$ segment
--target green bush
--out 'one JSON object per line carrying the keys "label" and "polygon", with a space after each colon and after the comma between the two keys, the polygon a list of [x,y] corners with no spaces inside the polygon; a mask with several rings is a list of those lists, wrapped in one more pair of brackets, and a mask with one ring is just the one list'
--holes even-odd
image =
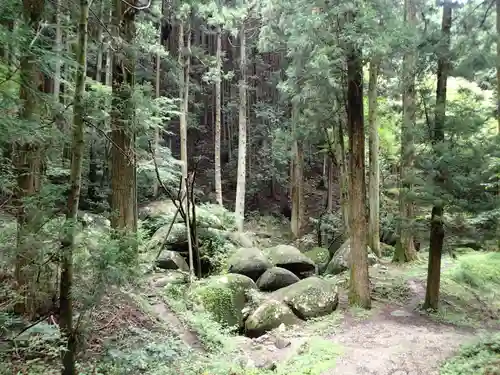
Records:
{"label": "green bush", "polygon": [[496,334],[491,336],[480,339],[478,342],[463,347],[458,355],[447,361],[442,367],[440,373],[442,375],[493,375],[500,374],[500,334]]}
{"label": "green bush", "polygon": [[488,291],[497,289],[500,285],[500,252],[488,253],[482,253],[476,252],[460,256],[458,260],[458,265],[450,271],[450,278],[457,283],[464,284],[474,288]]}

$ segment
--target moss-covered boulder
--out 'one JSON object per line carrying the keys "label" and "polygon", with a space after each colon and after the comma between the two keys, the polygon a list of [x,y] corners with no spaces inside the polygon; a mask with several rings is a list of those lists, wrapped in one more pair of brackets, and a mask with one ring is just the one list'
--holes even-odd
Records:
{"label": "moss-covered boulder", "polygon": [[[138,213],[139,219],[144,220],[153,219],[166,216],[165,220],[172,220],[177,210],[176,205],[170,200],[159,200],[157,201],[153,201],[139,207]],[[177,220],[178,222],[183,221],[179,214]]]}
{"label": "moss-covered boulder", "polygon": [[253,280],[244,275],[236,274],[227,274],[225,275],[211,277],[200,282],[196,285],[194,285],[190,293],[190,297],[195,304],[197,308],[202,309],[210,313],[214,320],[227,327],[234,327],[243,328],[243,310],[247,301],[247,294],[250,290],[258,288]]}
{"label": "moss-covered boulder", "polygon": [[276,291],[271,294],[271,298],[276,300],[285,302],[295,313],[300,319],[307,319],[321,316],[329,314],[337,308],[338,304],[338,294],[337,289],[333,284],[318,277],[309,277],[289,286]]}
{"label": "moss-covered boulder", "polygon": [[228,272],[238,274],[244,275],[255,281],[268,269],[272,266],[271,264],[262,252],[256,248],[241,248],[232,254],[228,261]]}
{"label": "moss-covered boulder", "polygon": [[[349,268],[349,262],[351,246],[350,245],[350,239],[347,239],[343,244],[336,252],[334,256],[326,268],[325,273],[328,274],[335,275],[345,271]],[[368,261],[369,265],[373,265],[378,262],[378,258],[373,254],[371,249],[367,246],[368,256]]]}
{"label": "moss-covered boulder", "polygon": [[179,270],[189,272],[189,267],[185,259],[179,253],[172,251],[164,250],[156,261],[155,263],[157,267],[162,269],[169,270]]}
{"label": "moss-covered boulder", "polygon": [[237,231],[235,232],[230,232],[229,237],[232,243],[239,247],[243,247],[248,248],[254,247],[254,243],[250,236],[246,233],[242,233]]}
{"label": "moss-covered boulder", "polygon": [[249,337],[258,337],[271,330],[278,327],[282,324],[289,326],[300,324],[301,321],[285,303],[275,300],[267,300],[256,309],[248,318],[245,323],[245,334]]}
{"label": "moss-covered boulder", "polygon": [[318,265],[326,263],[329,259],[329,253],[328,249],[321,247],[315,247],[310,250],[304,252],[304,255],[311,259],[316,265]]}
{"label": "moss-covered boulder", "polygon": [[187,243],[187,235],[186,226],[182,223],[177,223],[172,226],[169,234],[170,224],[164,225],[159,228],[148,242],[146,246],[146,251],[158,251],[162,246],[171,250],[179,252],[188,252]]}
{"label": "moss-covered boulder", "polygon": [[262,291],[275,291],[284,287],[294,284],[300,280],[295,274],[288,270],[283,268],[277,267],[272,267],[264,272],[257,281],[258,288]]}
{"label": "moss-covered boulder", "polygon": [[279,245],[274,247],[268,248],[263,251],[264,253],[274,266],[284,268],[292,272],[297,275],[307,272],[315,271],[315,263],[296,248],[289,245]]}

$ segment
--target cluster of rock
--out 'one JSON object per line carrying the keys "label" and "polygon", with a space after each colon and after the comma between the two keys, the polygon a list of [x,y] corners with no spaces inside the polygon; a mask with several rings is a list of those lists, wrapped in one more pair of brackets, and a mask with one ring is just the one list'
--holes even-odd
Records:
{"label": "cluster of rock", "polygon": [[[224,213],[216,212],[207,206],[199,208],[197,215],[198,221],[197,235],[205,242],[211,238],[222,239],[225,244],[223,250],[214,256],[201,247],[202,260],[227,265],[216,271],[229,272],[222,275],[213,275],[195,282],[190,289],[188,297],[196,307],[210,313],[213,319],[228,327],[236,327],[250,337],[257,337],[281,325],[289,326],[297,324],[304,320],[329,314],[338,307],[338,294],[336,285],[331,281],[318,277],[318,273],[335,274],[348,270],[350,245],[348,240],[331,256],[326,248],[314,248],[304,253],[292,245],[279,245],[261,250],[255,247],[252,239],[236,231],[225,223],[230,222]],[[169,270],[190,271],[187,262],[187,237],[185,225],[177,220],[171,227],[175,211],[171,203],[158,204],[145,213],[145,219],[158,223],[145,250],[157,252],[162,249],[160,256],[156,262],[157,267]],[[186,279],[186,272],[178,274],[174,281]],[[377,261],[374,255],[370,254],[369,258],[371,265]],[[203,274],[212,275],[213,271]]]}
{"label": "cluster of rock", "polygon": [[200,306],[211,313],[216,320],[227,326],[235,326],[244,332],[248,337],[257,337],[283,324],[287,326],[298,324],[303,320],[328,314],[334,311],[338,304],[338,294],[336,286],[331,282],[315,276],[318,267],[310,258],[293,246],[279,245],[262,251],[255,248],[240,248],[229,259],[228,274],[211,277],[201,282],[191,293],[193,300]]}

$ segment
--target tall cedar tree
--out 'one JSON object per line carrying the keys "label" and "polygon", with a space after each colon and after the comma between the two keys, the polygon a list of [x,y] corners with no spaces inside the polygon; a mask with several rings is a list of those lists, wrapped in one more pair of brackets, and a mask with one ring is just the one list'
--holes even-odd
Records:
{"label": "tall cedar tree", "polygon": [[137,232],[136,199],[136,158],[134,149],[135,143],[135,132],[134,128],[135,108],[132,97],[135,84],[135,56],[132,45],[135,35],[135,9],[122,0],[114,0],[114,5],[112,19],[113,28],[116,39],[120,44],[113,55],[112,78],[112,88],[113,92],[111,122],[111,138],[112,142],[111,153],[112,166],[111,173],[111,179],[112,193],[111,206],[113,213],[111,221],[113,228]]}
{"label": "tall cedar tree", "polygon": [[[444,140],[444,129],[446,117],[446,106],[447,80],[450,68],[450,59],[449,61],[452,18],[452,4],[447,1],[444,5],[442,19],[442,31],[441,44],[438,49],[437,86],[434,130],[432,142],[436,149]],[[433,207],[431,215],[430,242],[427,283],[424,308],[438,310],[439,299],[441,268],[441,259],[444,237],[444,229],[443,220],[444,208],[442,203],[438,201]],[[439,166],[437,166],[437,175],[435,182],[438,188],[443,185],[444,179],[440,170]]]}
{"label": "tall cedar tree", "polygon": [[[415,149],[414,144],[413,133],[416,121],[415,78],[416,51],[412,48],[405,52],[403,59],[403,72],[402,76],[403,84],[403,117],[401,133],[401,156],[400,179],[399,210],[400,212],[399,239],[395,249],[393,261],[398,262],[407,262],[415,260],[418,257],[415,249],[411,224],[414,217],[414,210],[413,203],[409,198],[409,193],[411,190],[411,182],[409,178],[413,165]],[[412,28],[416,28],[416,11],[415,0],[405,0],[405,23]]]}
{"label": "tall cedar tree", "polygon": [[71,170],[70,175],[70,188],[66,218],[66,232],[62,244],[62,255],[60,285],[60,323],[61,329],[67,339],[67,346],[62,353],[62,375],[75,375],[75,368],[76,346],[77,342],[73,328],[73,300],[72,296],[73,276],[73,249],[75,244],[76,228],[82,181],[82,168],[84,156],[84,139],[85,125],[84,121],[85,113],[84,99],[86,72],[86,62],[89,4],[88,0],[80,0],[80,15],[78,29],[78,36],[76,82],[74,96],[74,103],[73,124]]}
{"label": "tall cedar tree", "polygon": [[[33,268],[29,266],[34,262],[36,251],[29,242],[29,234],[33,230],[32,225],[35,219],[35,214],[25,204],[25,199],[37,193],[40,187],[41,162],[40,145],[33,139],[22,139],[15,145],[13,162],[17,177],[16,205],[17,209],[18,235],[15,270],[15,276],[19,294],[21,298],[15,305],[15,311],[19,314],[25,314],[31,317],[35,315],[37,308],[35,287],[33,283]],[[37,58],[33,54],[33,49],[26,47],[20,59],[20,73],[21,83],[19,96],[22,105],[19,111],[20,120],[37,123],[40,115],[40,107],[39,98],[43,85],[43,79]],[[23,14],[24,22],[32,29],[33,38],[37,38],[37,34],[42,20],[45,4],[45,0],[23,0]]]}
{"label": "tall cedar tree", "polygon": [[367,233],[366,193],[365,180],[365,138],[363,112],[363,77],[362,54],[358,46],[351,45],[348,51],[347,60],[348,87],[347,92],[347,110],[350,153],[349,168],[350,225],[351,266],[349,304],[371,309],[371,302],[368,270]]}

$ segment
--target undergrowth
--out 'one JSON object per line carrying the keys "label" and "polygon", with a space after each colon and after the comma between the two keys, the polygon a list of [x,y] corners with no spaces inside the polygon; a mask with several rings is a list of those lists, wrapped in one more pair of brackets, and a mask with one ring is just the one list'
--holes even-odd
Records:
{"label": "undergrowth", "polygon": [[460,350],[459,354],[446,362],[442,367],[440,373],[442,375],[500,375],[500,334],[497,334],[482,338],[476,343],[465,346]]}

